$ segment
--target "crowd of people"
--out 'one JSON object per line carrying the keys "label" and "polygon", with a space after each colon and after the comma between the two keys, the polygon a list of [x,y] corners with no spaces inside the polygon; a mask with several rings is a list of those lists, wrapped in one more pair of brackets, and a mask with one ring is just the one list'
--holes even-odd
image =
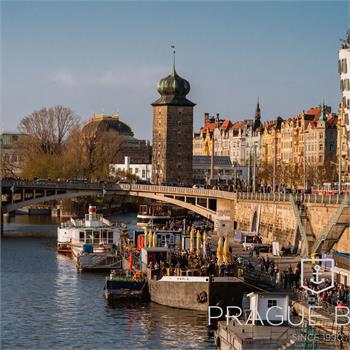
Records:
{"label": "crowd of people", "polygon": [[[301,290],[304,295],[304,298],[310,296],[308,295],[313,295],[315,299],[315,303],[319,305],[323,305],[327,307],[338,307],[340,308],[344,306],[350,307],[350,291],[349,287],[341,284],[334,283],[334,285],[332,288],[325,290],[320,293],[312,293],[305,290]],[[304,284],[310,288],[316,290],[319,288],[308,279],[305,279]],[[331,285],[331,281],[327,279],[325,283],[322,286],[323,289]]]}

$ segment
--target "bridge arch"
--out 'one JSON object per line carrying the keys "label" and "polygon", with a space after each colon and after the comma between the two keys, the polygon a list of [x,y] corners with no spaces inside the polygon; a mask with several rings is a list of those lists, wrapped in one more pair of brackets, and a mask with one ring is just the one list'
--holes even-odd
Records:
{"label": "bridge arch", "polygon": [[[148,198],[165,202],[173,204],[178,206],[192,211],[212,221],[216,220],[216,212],[213,211],[201,206],[192,204],[184,201],[158,194],[144,192],[134,191],[124,191],[120,194],[124,195],[128,195],[137,197]],[[61,194],[55,194],[46,196],[42,196],[34,198],[27,200],[16,202],[11,203],[4,206],[4,212],[11,212],[30,205],[34,205],[56,200],[74,198],[88,196],[96,196],[101,195],[101,191],[93,191],[76,191],[68,192]],[[114,193],[109,195],[116,195],[118,192]]]}
{"label": "bridge arch", "polygon": [[46,196],[42,196],[34,198],[27,200],[16,202],[11,203],[4,206],[5,212],[11,212],[24,207],[31,205],[40,204],[45,202],[63,199],[75,198],[79,197],[88,196],[96,196],[101,194],[101,192],[99,191],[79,191],[77,192],[67,192],[62,194],[58,194]]}

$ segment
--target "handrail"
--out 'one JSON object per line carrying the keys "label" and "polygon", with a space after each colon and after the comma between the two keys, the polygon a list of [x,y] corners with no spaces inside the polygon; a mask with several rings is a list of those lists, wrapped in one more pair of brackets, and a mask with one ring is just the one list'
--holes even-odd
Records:
{"label": "handrail", "polygon": [[[272,193],[250,192],[234,192],[212,189],[199,189],[188,187],[162,186],[154,185],[132,184],[102,183],[79,183],[59,181],[42,181],[8,180],[1,180],[1,188],[9,188],[14,185],[16,189],[27,188],[37,189],[66,190],[86,190],[103,191],[103,190],[115,192],[145,192],[159,194],[190,196],[218,199],[243,200],[275,201],[284,202],[290,201],[285,192]],[[341,199],[349,200],[349,195],[297,194],[289,194],[296,199],[308,203],[339,204]]]}

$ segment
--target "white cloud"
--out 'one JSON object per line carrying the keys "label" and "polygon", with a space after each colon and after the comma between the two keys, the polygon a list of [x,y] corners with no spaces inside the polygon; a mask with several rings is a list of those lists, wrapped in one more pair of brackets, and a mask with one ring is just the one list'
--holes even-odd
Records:
{"label": "white cloud", "polygon": [[75,86],[79,83],[78,82],[76,78],[71,72],[65,71],[59,71],[55,73],[48,79],[51,81],[55,83],[60,84],[66,86]]}
{"label": "white cloud", "polygon": [[82,87],[117,87],[137,89],[141,89],[148,88],[155,85],[157,81],[168,73],[170,67],[162,66],[133,66],[129,65],[120,69],[120,68],[90,72],[74,72],[66,70],[61,70],[55,73],[48,79],[53,82],[68,87],[74,87],[78,85]]}

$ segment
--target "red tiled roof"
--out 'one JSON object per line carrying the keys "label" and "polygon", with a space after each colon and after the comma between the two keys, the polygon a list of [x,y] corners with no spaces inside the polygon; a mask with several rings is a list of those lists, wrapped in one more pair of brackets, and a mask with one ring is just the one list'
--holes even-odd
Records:
{"label": "red tiled roof", "polygon": [[221,129],[225,129],[225,130],[230,128],[232,125],[230,120],[226,119],[226,121],[225,119],[221,126]]}
{"label": "red tiled roof", "polygon": [[337,120],[338,120],[337,116],[332,114],[328,114],[326,117],[326,119],[331,125],[335,125],[337,124]]}
{"label": "red tiled roof", "polygon": [[235,122],[232,126],[232,129],[239,129],[244,126],[244,122],[240,121]]}
{"label": "red tiled roof", "polygon": [[320,115],[320,108],[318,107],[312,107],[314,108],[310,108],[306,113],[307,115],[311,115],[315,116],[315,117]]}
{"label": "red tiled roof", "polygon": [[210,131],[208,132],[213,132],[215,130],[216,124],[217,123],[211,122],[213,123],[208,123],[204,126],[201,129],[201,131],[205,132]]}

